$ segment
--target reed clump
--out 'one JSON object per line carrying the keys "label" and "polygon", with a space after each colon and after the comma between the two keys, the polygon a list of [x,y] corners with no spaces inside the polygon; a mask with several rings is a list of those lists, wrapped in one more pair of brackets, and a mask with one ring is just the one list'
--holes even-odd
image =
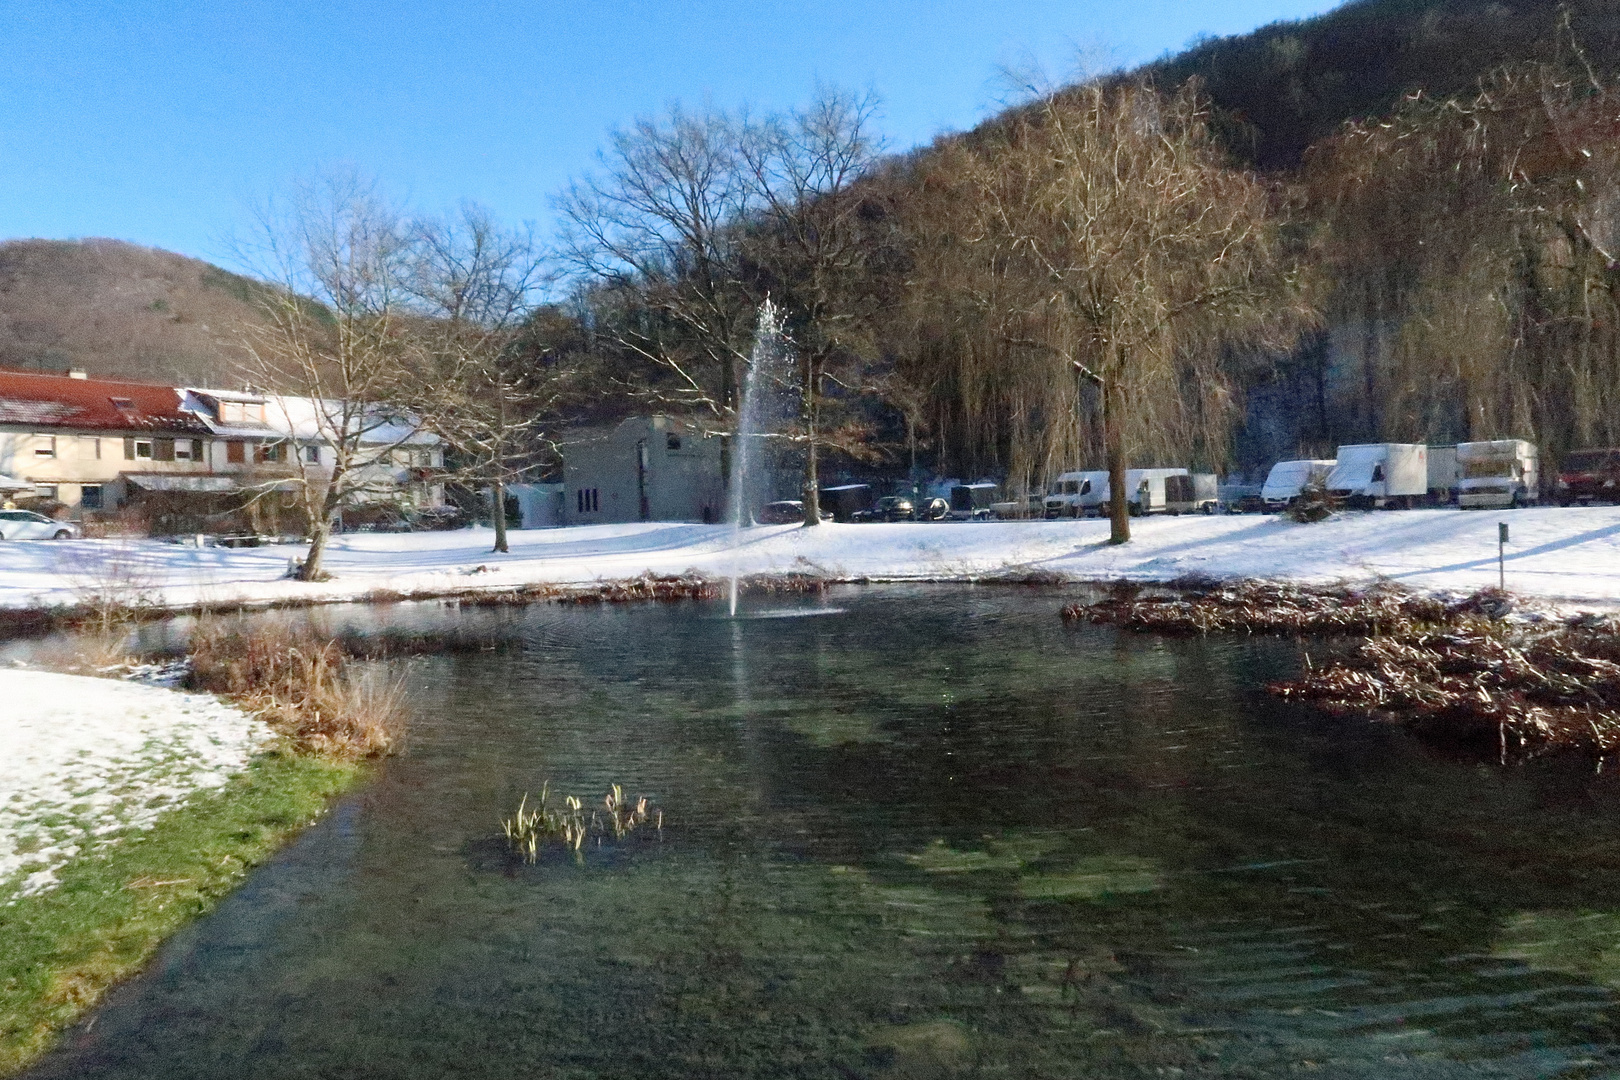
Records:
{"label": "reed clump", "polygon": [[251,624],[203,623],[192,636],[186,687],[229,696],[306,751],[335,758],[376,758],[395,751],[401,743],[408,715],[403,681],[362,664],[340,639],[324,637],[306,626],[268,622]]}
{"label": "reed clump", "polygon": [[525,793],[513,817],[502,820],[503,833],[512,856],[533,864],[548,841],[556,840],[567,850],[579,853],[593,836],[600,840],[610,835],[616,840],[621,840],[650,823],[662,835],[663,811],[650,806],[646,796],[638,796],[634,802],[626,799],[620,784],[613,784],[603,798],[602,805],[587,812],[581,799],[572,795],[565,796],[557,807],[552,807],[549,785],[546,781],[537,802],[531,806]]}
{"label": "reed clump", "polygon": [[1147,595],[1125,590],[1097,603],[1065,607],[1064,619],[1109,624],[1140,632],[1173,633],[1245,632],[1358,637],[1364,639],[1326,666],[1309,666],[1305,677],[1271,683],[1267,690],[1287,699],[1309,701],[1336,714],[1363,714],[1399,722],[1431,741],[1489,754],[1504,762],[1568,750],[1600,758],[1620,751],[1620,621],[1593,616],[1512,618],[1514,598],[1493,588],[1459,598],[1435,597],[1388,585],[1352,590],[1259,583],[1228,585],[1208,583],[1181,595]]}

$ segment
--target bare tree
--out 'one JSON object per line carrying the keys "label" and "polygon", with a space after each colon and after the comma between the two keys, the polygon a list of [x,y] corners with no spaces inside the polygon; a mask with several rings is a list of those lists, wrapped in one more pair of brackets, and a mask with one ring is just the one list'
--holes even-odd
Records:
{"label": "bare tree", "polygon": [[743,121],[718,111],[690,112],[677,105],[662,119],[643,118],[613,135],[600,172],[573,184],[558,202],[564,222],[563,257],[595,293],[599,308],[611,297],[622,310],[600,322],[600,332],[668,377],[654,395],[726,423],[735,409],[742,365],[746,364],[757,301],[741,281],[741,228],[754,211],[756,190],[748,181],[738,150]]}
{"label": "bare tree", "polygon": [[409,287],[423,309],[422,385],[432,387],[431,400],[422,405],[424,422],[448,442],[458,456],[456,475],[490,488],[496,552],[508,552],[505,506],[505,486],[525,473],[534,460],[537,444],[545,442],[542,427],[566,384],[563,373],[535,362],[531,315],[546,269],[545,255],[530,230],[501,228],[484,208],[468,203],[449,219],[423,219],[413,226],[413,259]]}
{"label": "bare tree", "polygon": [[1191,386],[1193,418],[1204,418],[1232,394],[1219,364],[1228,344],[1282,335],[1299,309],[1278,235],[1272,196],[1255,176],[1231,167],[1209,132],[1207,108],[1193,85],[1166,97],[1145,86],[1091,84],[1050,96],[1022,114],[979,155],[980,257],[1023,264],[1015,277],[1029,284],[1022,306],[1026,324],[1062,365],[1076,370],[1097,387],[1111,493],[1112,543],[1128,542],[1127,448],[1134,429],[1175,419],[1156,415],[1167,407],[1181,408]]}
{"label": "bare tree", "polygon": [[[396,406],[401,382],[415,366],[411,358],[419,343],[410,326],[409,297],[403,287],[410,269],[410,241],[399,212],[377,192],[376,184],[349,172],[297,185],[285,199],[268,202],[258,213],[253,237],[238,246],[238,254],[273,285],[259,298],[264,320],[239,327],[249,356],[242,371],[249,383],[281,396],[271,408],[288,427],[290,477],[309,522],[310,548],[296,574],[302,580],[319,580],[334,517],[356,500],[386,497],[394,491],[392,475],[384,475],[399,447],[419,437],[418,424]],[[265,490],[287,481],[268,481]]]}
{"label": "bare tree", "polygon": [[819,451],[828,442],[856,455],[863,453],[868,434],[860,423],[825,424],[829,382],[837,385],[843,401],[872,389],[865,377],[865,362],[876,352],[872,318],[880,305],[870,269],[882,246],[862,216],[876,201],[876,194],[859,186],[877,162],[883,146],[872,128],[878,102],[875,97],[824,87],[808,107],[746,126],[738,145],[760,221],[750,232],[748,250],[755,274],[789,314],[799,371],[800,415],[797,436],[804,450],[803,498],[806,525],[819,525]]}

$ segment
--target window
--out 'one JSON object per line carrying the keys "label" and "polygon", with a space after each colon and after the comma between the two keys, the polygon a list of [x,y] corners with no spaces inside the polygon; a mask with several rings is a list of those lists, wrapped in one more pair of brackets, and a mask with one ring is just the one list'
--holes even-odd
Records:
{"label": "window", "polygon": [[303,451],[303,460],[309,464],[319,465],[321,462],[321,454],[319,445],[307,445]]}
{"label": "window", "polygon": [[265,407],[263,403],[234,402],[220,402],[220,419],[224,422],[263,422],[265,417]]}
{"label": "window", "polygon": [[101,460],[101,441],[99,437],[81,436],[79,440],[81,449],[80,454],[81,458],[87,460]]}
{"label": "window", "polygon": [[44,435],[37,435],[33,437],[35,441],[34,453],[37,458],[56,458],[56,440],[54,436]]}
{"label": "window", "polygon": [[174,444],[174,459],[178,461],[197,461],[202,459],[201,444],[200,440],[176,440]]}
{"label": "window", "polygon": [[103,508],[103,489],[101,485],[86,485],[81,487],[80,504],[81,509],[88,510],[99,510]]}
{"label": "window", "polygon": [[679,435],[674,433],[669,433],[666,437],[666,448],[670,451],[677,451],[681,449],[681,439]]}
{"label": "window", "polygon": [[256,445],[255,460],[259,463],[278,463],[285,460],[285,446],[279,443],[273,444],[261,444]]}
{"label": "window", "polygon": [[599,512],[599,489],[585,489],[581,488],[576,491],[576,502],[579,513],[590,513]]}
{"label": "window", "polygon": [[121,397],[111,397],[110,400],[114,408],[120,411],[131,411],[133,407],[132,399]]}
{"label": "window", "polygon": [[240,441],[233,440],[226,443],[226,457],[227,463],[240,464],[245,462],[245,444]]}
{"label": "window", "polygon": [[36,491],[40,492],[43,498],[54,501],[58,499],[59,493],[59,488],[55,485],[40,485],[36,487]]}
{"label": "window", "polygon": [[148,460],[152,459],[154,455],[153,448],[153,441],[149,439],[135,439],[133,443],[134,455],[135,459],[144,459]]}
{"label": "window", "polygon": [[1371,478],[1371,482],[1383,482],[1385,478],[1384,466],[1380,463],[1375,466]]}

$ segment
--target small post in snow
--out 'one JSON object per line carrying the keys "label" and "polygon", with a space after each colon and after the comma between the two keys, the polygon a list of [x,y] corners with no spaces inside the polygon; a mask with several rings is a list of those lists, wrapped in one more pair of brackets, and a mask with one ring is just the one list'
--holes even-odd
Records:
{"label": "small post in snow", "polygon": [[1498,531],[1499,551],[1499,589],[1505,593],[1505,546],[1509,541],[1509,525],[1505,522],[1500,522]]}

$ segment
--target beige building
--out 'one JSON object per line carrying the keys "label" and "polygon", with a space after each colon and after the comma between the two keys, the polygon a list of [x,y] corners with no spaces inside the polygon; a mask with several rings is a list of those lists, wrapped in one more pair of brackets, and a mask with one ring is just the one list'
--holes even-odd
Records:
{"label": "beige building", "polygon": [[[65,374],[0,371],[0,474],[31,482],[34,496],[59,501],[73,517],[116,511],[144,500],[175,505],[186,500],[222,506],[228,496],[287,489],[301,482],[319,483],[331,476],[338,409],[330,404],[283,396],[183,388]],[[435,437],[381,416],[368,422],[359,440],[363,452],[370,446],[376,455],[364,470],[365,482],[357,495],[362,500],[390,500],[418,507],[441,506],[443,451]]]}

